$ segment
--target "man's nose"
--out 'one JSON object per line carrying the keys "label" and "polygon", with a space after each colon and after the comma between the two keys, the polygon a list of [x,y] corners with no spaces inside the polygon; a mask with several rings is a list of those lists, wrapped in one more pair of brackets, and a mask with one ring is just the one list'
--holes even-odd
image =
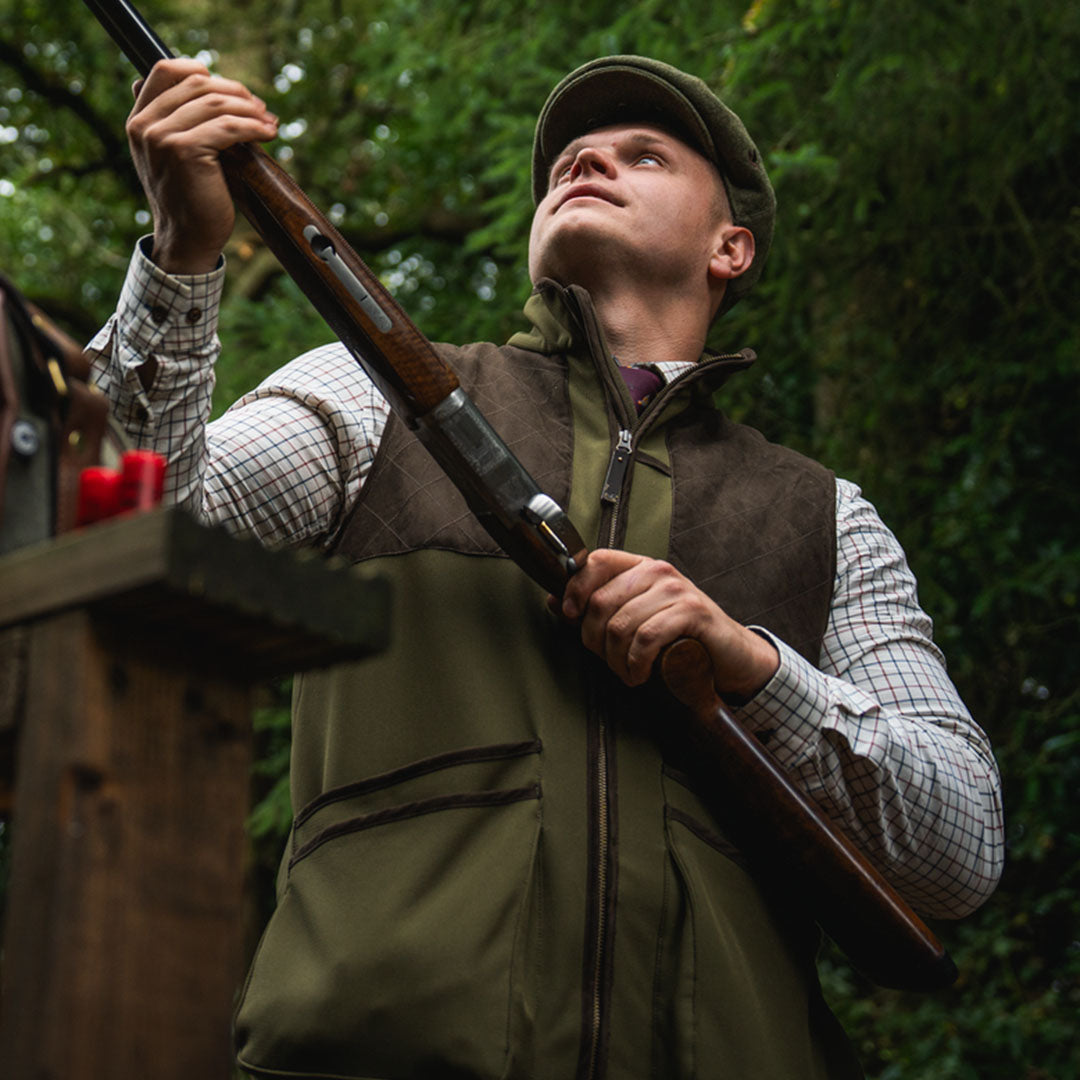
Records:
{"label": "man's nose", "polygon": [[581,148],[571,166],[571,180],[575,179],[583,173],[594,172],[609,177],[615,172],[611,159],[599,148],[591,146]]}

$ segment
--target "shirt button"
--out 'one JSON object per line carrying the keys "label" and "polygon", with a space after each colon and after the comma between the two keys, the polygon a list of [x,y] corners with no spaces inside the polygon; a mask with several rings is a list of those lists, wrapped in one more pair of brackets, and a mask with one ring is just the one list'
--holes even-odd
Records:
{"label": "shirt button", "polygon": [[186,321],[190,324],[196,323],[202,317],[202,310],[195,306],[186,313]]}
{"label": "shirt button", "polygon": [[154,305],[150,310],[151,319],[157,324],[164,322],[168,314],[167,310],[164,306],[158,305]]}

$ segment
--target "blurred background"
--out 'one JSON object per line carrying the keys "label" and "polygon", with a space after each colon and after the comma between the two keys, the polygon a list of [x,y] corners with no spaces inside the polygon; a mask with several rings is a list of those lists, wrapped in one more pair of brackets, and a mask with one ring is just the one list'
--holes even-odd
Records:
{"label": "blurred background", "polygon": [[[757,350],[757,369],[723,389],[723,408],[859,483],[903,542],[960,692],[993,739],[1005,780],[1010,862],[1001,888],[980,912],[961,923],[936,925],[963,972],[955,989],[928,997],[875,990],[832,954],[821,965],[828,998],[852,1036],[872,1080],[1069,1080],[1080,1075],[1080,724],[1078,602],[1080,567],[1080,4],[999,0],[663,0],[603,2],[364,0],[142,0],[141,9],[170,46],[250,84],[282,119],[281,137],[269,147],[380,275],[431,339],[504,341],[521,323],[530,202],[528,163],[535,114],[551,86],[577,63],[610,52],[644,52],[701,75],[737,108],[765,155],[780,203],[777,239],[761,285],[715,328],[716,346]],[[135,239],[151,226],[123,133],[134,73],[86,8],[72,0],[0,0],[0,269],[77,338],[87,340],[111,313]],[[231,240],[216,410],[297,353],[329,333],[243,220]],[[267,910],[278,848],[288,824],[286,687],[273,687],[259,719],[260,759],[252,824],[259,909]]]}

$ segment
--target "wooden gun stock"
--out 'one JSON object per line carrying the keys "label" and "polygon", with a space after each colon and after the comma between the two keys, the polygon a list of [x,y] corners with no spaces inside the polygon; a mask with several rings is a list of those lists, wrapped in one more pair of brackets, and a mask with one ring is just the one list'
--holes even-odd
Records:
{"label": "wooden gun stock", "polygon": [[[392,408],[422,439],[496,541],[539,584],[557,596],[587,557],[586,547],[561,507],[541,491],[464,394],[453,373],[378,280],[284,170],[258,147],[243,143],[221,153],[221,163],[235,201],[287,271],[386,397]],[[720,792],[724,827],[762,876],[808,904],[811,915],[861,970],[880,985],[906,989],[937,989],[952,982],[957,972],[942,946],[886,881],[790,782],[769,754],[725,712],[693,700],[705,649],[687,640],[670,646],[660,663],[673,694],[691,706],[691,736],[708,758]],[[144,77],[154,63],[173,56],[128,0],[83,0]]]}

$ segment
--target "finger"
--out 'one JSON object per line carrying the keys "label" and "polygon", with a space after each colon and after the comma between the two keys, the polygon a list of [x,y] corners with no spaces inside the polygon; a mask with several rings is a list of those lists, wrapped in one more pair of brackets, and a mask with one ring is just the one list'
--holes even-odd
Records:
{"label": "finger", "polygon": [[610,549],[600,549],[590,553],[585,566],[571,577],[563,597],[562,612],[568,619],[577,619],[584,613],[594,593],[615,577],[642,561],[642,557],[628,552]]}
{"label": "finger", "polygon": [[191,160],[210,155],[216,160],[216,152],[240,142],[270,140],[278,134],[278,119],[257,99],[230,97],[217,94],[207,94],[188,100],[172,111],[161,113],[153,104],[129,121],[128,131],[133,147],[149,161],[181,159]]}
{"label": "finger", "polygon": [[688,632],[690,623],[687,612],[678,605],[670,604],[639,623],[622,656],[623,671],[621,676],[628,685],[634,686],[644,684],[651,676],[653,668],[663,650],[668,646],[679,640],[690,636]]}
{"label": "finger", "polygon": [[173,113],[168,119],[144,127],[143,134],[146,139],[173,150],[185,148],[219,150],[243,141],[271,139],[277,135],[278,118],[263,108],[252,105],[235,106],[210,98],[192,102]]}
{"label": "finger", "polygon": [[181,58],[180,59],[162,60],[155,63],[146,77],[137,81],[136,112],[150,101],[190,76],[199,75],[210,77],[209,69],[204,65],[191,59]]}
{"label": "finger", "polygon": [[[683,605],[655,590],[647,590],[618,609],[608,620],[599,639],[591,639],[594,647],[618,676],[629,685],[640,685],[649,679],[654,661],[665,646],[685,635],[689,621],[688,614]],[[583,641],[590,630],[583,627]]]}
{"label": "finger", "polygon": [[712,601],[670,564],[656,559],[643,561],[613,579],[592,594],[589,607],[582,621],[582,636],[586,645],[603,657],[617,674],[632,686],[648,680],[654,662],[663,648],[683,636],[698,637],[705,635],[719,610]]}
{"label": "finger", "polygon": [[582,639],[586,646],[606,658],[612,651],[608,639],[617,649],[619,643],[628,643],[636,625],[654,613],[663,601],[656,595],[649,595],[651,575],[637,572],[638,567],[632,567],[599,586],[590,596],[580,620]]}
{"label": "finger", "polygon": [[265,102],[254,94],[241,82],[210,74],[204,66],[191,61],[163,61],[156,65],[140,89],[130,120],[145,125],[176,113],[189,103],[205,99],[212,102],[217,111],[269,115]]}
{"label": "finger", "polygon": [[136,112],[145,124],[153,123],[160,119],[176,116],[182,118],[191,114],[192,110],[201,110],[204,115],[234,113],[238,115],[269,115],[269,111],[264,101],[235,81],[210,77],[194,76],[164,91]]}
{"label": "finger", "polygon": [[[605,569],[603,576],[589,595],[584,617],[607,620],[631,601],[647,593],[656,591],[650,602],[654,610],[676,600],[683,591],[694,589],[690,582],[669,564],[660,560],[634,556],[629,559],[612,559]],[[635,606],[632,610],[636,612],[640,609]]]}

